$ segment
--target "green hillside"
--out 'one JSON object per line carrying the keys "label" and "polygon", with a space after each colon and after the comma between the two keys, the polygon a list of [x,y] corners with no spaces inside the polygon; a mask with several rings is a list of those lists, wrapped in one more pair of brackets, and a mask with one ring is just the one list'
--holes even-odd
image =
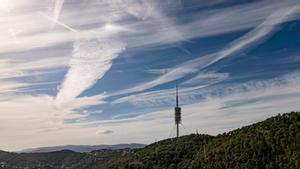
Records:
{"label": "green hillside", "polygon": [[117,159],[112,160],[98,168],[101,169],[186,169],[241,169],[296,169],[300,169],[300,132],[299,128],[300,114],[293,111],[292,113],[280,115],[268,119],[264,121],[213,137],[213,136],[193,134],[175,139],[170,139],[158,142],[148,146],[145,148]]}
{"label": "green hillside", "polygon": [[118,156],[122,154],[123,150],[104,150],[94,151],[90,153],[81,153],[75,152],[68,150],[63,150],[61,151],[45,153],[19,153],[21,154],[16,153],[0,152],[0,169],[92,169],[101,164],[114,157]]}
{"label": "green hillside", "polygon": [[300,169],[300,113],[293,112],[291,113],[279,115],[258,123],[216,136],[193,134],[176,138],[164,140],[154,143],[142,149],[104,150],[100,150],[89,153],[79,153],[68,150],[46,153],[12,153],[0,151],[0,169],[98,169]]}

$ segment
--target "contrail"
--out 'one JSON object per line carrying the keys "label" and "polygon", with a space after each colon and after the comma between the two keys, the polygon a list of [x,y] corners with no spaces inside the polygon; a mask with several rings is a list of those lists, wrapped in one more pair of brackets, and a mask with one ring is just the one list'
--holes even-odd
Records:
{"label": "contrail", "polygon": [[49,20],[55,24],[59,25],[73,32],[78,32],[78,31],[67,25],[59,21],[54,18],[48,16],[40,12],[38,12],[39,14]]}
{"label": "contrail", "polygon": [[[69,70],[66,75],[61,87],[56,97],[56,103],[59,105],[70,102],[80,95],[84,91],[88,89],[96,83],[98,79],[102,78],[110,68],[112,65],[112,61],[125,49],[125,45],[121,41],[111,40],[104,41],[96,38],[92,38],[89,36],[82,39],[78,39],[74,42],[73,47],[73,54],[71,60],[69,64]],[[41,12],[38,13],[50,21],[51,21],[71,31],[76,33],[80,32],[65,24],[59,21],[55,18],[50,17],[46,15]],[[92,31],[86,31],[87,35],[98,34],[98,32]]]}
{"label": "contrail", "polygon": [[53,15],[54,21],[52,27],[53,29],[56,23],[57,25],[58,23],[58,21],[60,14],[61,13],[64,2],[64,0],[56,0],[55,3],[55,5]]}
{"label": "contrail", "polygon": [[298,5],[291,8],[284,8],[277,11],[272,14],[267,18],[266,18],[264,22],[259,25],[251,31],[229,44],[225,48],[218,52],[206,55],[205,56],[190,60],[183,63],[167,73],[149,82],[144,83],[120,92],[117,92],[113,95],[119,95],[121,94],[137,92],[152,88],[159,85],[179,79],[189,74],[194,73],[203,69],[221,60],[222,59],[233,55],[233,54],[253,46],[260,43],[271,35],[275,30],[276,26],[288,20],[291,16],[299,11],[300,5]]}

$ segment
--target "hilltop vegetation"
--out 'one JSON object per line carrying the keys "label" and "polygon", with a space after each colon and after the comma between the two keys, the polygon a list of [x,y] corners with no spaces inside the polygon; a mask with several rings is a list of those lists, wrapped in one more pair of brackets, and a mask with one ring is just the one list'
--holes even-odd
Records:
{"label": "hilltop vegetation", "polygon": [[0,151],[0,169],[76,169],[300,169],[300,132],[299,128],[300,122],[300,113],[293,112],[291,113],[279,115],[258,123],[216,136],[193,134],[174,139],[169,139],[160,141],[147,146],[145,148],[132,150],[128,149],[118,150],[100,150],[89,153],[80,153],[66,150],[48,153],[10,153]]}
{"label": "hilltop vegetation", "polygon": [[0,152],[0,169],[92,169],[108,160],[113,158],[122,154],[123,150],[102,150],[94,151],[90,153],[81,153],[75,152],[68,150],[63,150],[61,151],[45,153],[16,153]]}
{"label": "hilltop vegetation", "polygon": [[195,134],[174,139],[170,139],[158,142],[136,152],[120,158],[110,161],[103,166],[98,168],[105,169],[192,169],[241,169],[300,169],[300,134],[299,125],[300,117],[299,113],[293,112],[292,113],[280,115],[268,119],[264,121],[213,137],[213,136]]}

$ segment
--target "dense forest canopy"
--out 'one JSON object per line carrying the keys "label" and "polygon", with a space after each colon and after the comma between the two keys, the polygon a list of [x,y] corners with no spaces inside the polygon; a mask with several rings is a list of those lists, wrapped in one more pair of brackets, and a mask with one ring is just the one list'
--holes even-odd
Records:
{"label": "dense forest canopy", "polygon": [[300,114],[292,111],[292,113],[279,115],[249,126],[216,136],[194,134],[174,139],[170,139],[158,142],[125,157],[122,157],[117,160],[110,161],[104,166],[99,168],[106,169],[167,169],[174,169],[178,168],[185,169],[221,169],[225,168],[232,169],[256,169],[300,169],[300,132],[299,128]]}

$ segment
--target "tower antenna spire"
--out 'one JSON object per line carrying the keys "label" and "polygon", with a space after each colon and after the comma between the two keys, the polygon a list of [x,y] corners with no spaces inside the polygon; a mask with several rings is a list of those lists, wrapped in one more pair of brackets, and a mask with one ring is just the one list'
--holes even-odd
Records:
{"label": "tower antenna spire", "polygon": [[178,100],[178,85],[176,81],[176,107],[180,106],[179,105]]}

